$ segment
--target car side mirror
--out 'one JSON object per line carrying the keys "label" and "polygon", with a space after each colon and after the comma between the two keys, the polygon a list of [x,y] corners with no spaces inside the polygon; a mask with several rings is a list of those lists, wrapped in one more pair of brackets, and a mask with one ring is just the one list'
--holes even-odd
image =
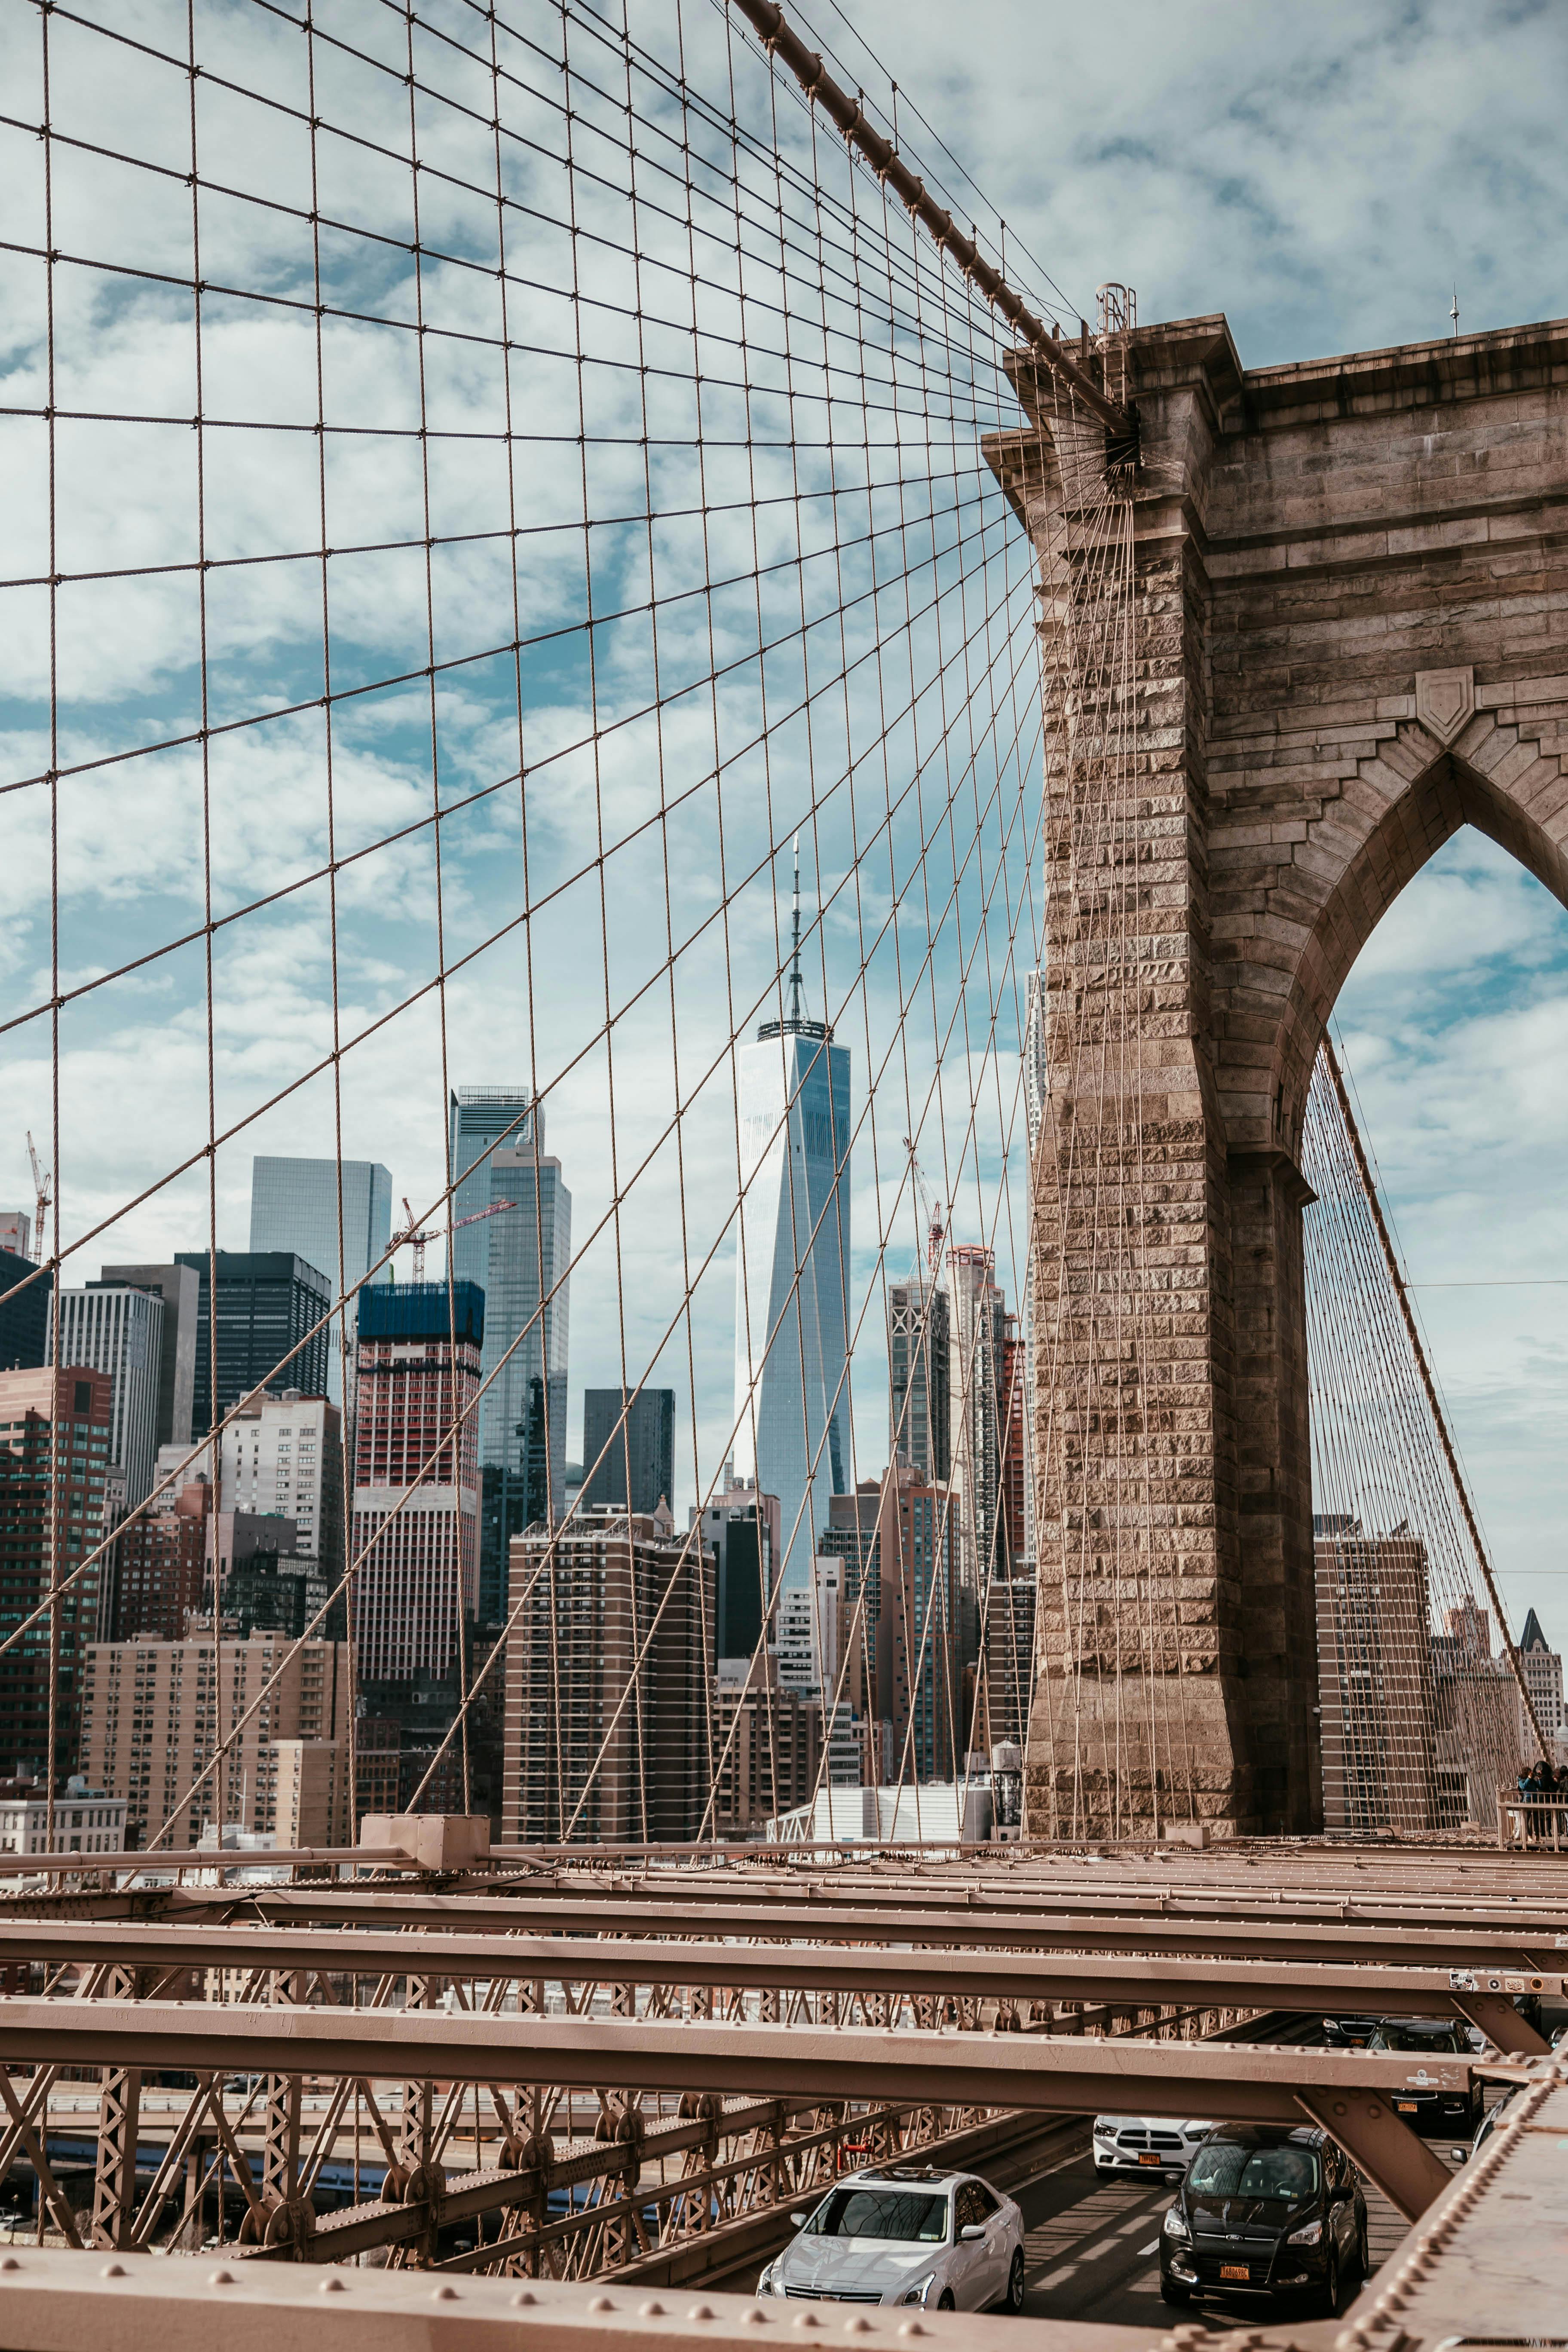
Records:
{"label": "car side mirror", "polygon": [[809,2218],[809,2212],[805,2210],[791,2211],[789,2218],[791,2224],[795,2229],[799,2230],[804,2227]]}
{"label": "car side mirror", "polygon": [[985,2234],[984,2229],[982,2225],[969,2224],[962,2227],[959,2232],[961,2242],[972,2242],[983,2240]]}
{"label": "car side mirror", "polygon": [[1451,2158],[1456,2164],[1462,2165],[1468,2162],[1470,2151],[1467,2147],[1456,2146],[1451,2150]]}

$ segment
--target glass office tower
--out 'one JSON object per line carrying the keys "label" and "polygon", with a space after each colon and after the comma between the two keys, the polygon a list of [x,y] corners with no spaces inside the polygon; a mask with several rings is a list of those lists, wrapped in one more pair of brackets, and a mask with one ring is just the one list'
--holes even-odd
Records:
{"label": "glass office tower", "polygon": [[591,1388],[584,1391],[583,1460],[585,1480],[577,1504],[580,1511],[605,1505],[651,1515],[661,1502],[673,1506],[675,1390],[646,1388],[634,1397],[628,1390],[617,1388]]}
{"label": "glass office tower", "polygon": [[[532,1106],[525,1086],[458,1088],[449,1108],[454,1221],[476,1217],[453,1234],[453,1275],[479,1286],[486,1298],[482,1374],[497,1374],[480,1400],[479,1444],[483,1495],[479,1596],[480,1622],[500,1622],[506,1610],[507,1557],[510,1535],[538,1517],[557,1518],[564,1508],[569,1307],[564,1271],[571,1255],[571,1201],[559,1160],[545,1155],[543,1108]],[[542,1452],[545,1480],[528,1474]]]}
{"label": "glass office tower", "polygon": [[216,1252],[216,1399],[211,1394],[212,1347],[209,1339],[209,1257],[205,1252],[175,1253],[174,1265],[190,1266],[198,1276],[192,1419],[192,1436],[201,1436],[238,1401],[265,1381],[275,1389],[297,1388],[302,1395],[326,1395],[329,1325],[324,1322],[335,1287],[321,1272],[292,1252],[238,1253]]}
{"label": "glass office tower", "polygon": [[783,1020],[767,1022],[738,1054],[743,1198],[742,1236],[737,1256],[734,1462],[736,1475],[780,1499],[783,1589],[809,1584],[818,1528],[826,1523],[827,1496],[846,1492],[850,1471],[847,1294],[850,1253],[850,1054],[833,1044],[831,1026],[805,1016],[799,954],[799,888],[797,848],[788,1011]]}
{"label": "glass office tower", "polygon": [[108,1376],[110,1385],[110,1464],[124,1477],[124,1507],[132,1510],[152,1492],[158,1440],[159,1379],[164,1309],[162,1298],[139,1287],[100,1281],[58,1293],[54,1361],[64,1366],[88,1366]]}
{"label": "glass office tower", "polygon": [[[335,1296],[338,1288],[339,1172],[335,1160],[256,1156],[253,1160],[249,1244],[251,1253],[289,1251],[329,1276]],[[382,1164],[346,1160],[342,1166],[344,1282],[350,1285],[360,1282],[387,1252],[391,1234],[392,1179]],[[335,1326],[328,1362],[328,1396],[342,1404],[342,1370]],[[356,1325],[351,1317],[348,1339],[352,1361]],[[378,1281],[389,1280],[389,1269],[382,1270]]]}

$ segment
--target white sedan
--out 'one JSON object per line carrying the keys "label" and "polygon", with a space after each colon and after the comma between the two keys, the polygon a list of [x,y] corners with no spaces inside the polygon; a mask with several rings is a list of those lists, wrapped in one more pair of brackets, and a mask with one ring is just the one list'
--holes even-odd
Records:
{"label": "white sedan", "polygon": [[1017,2205],[973,2175],[896,2164],[855,2174],[833,2188],[814,2210],[791,2213],[797,2235],[758,2279],[758,2295],[842,2303],[913,2305],[940,2310],[980,2310],[996,2304],[1016,2314],[1025,2296],[1024,2221]]}
{"label": "white sedan", "polygon": [[1184,2173],[1197,2147],[1214,2126],[1210,2120],[1177,2120],[1163,2116],[1157,2117],[1100,2115],[1094,2118],[1092,2142],[1097,2174],[1138,2172],[1162,2179],[1173,2171]]}

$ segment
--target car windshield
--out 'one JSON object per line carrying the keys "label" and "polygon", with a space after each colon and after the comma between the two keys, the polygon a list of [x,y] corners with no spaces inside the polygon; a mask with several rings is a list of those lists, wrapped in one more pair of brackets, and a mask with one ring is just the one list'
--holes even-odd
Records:
{"label": "car windshield", "polygon": [[1449,2055],[1460,2054],[1461,2048],[1456,2028],[1424,2030],[1394,2025],[1384,2025],[1376,2037],[1382,2046],[1392,2051],[1419,2053],[1423,2054]]}
{"label": "car windshield", "polygon": [[945,2243],[948,2232],[949,2200],[946,2194],[868,2187],[841,2189],[831,2193],[806,2225],[809,2231],[826,2235],[900,2242]]}
{"label": "car windshield", "polygon": [[1201,2195],[1225,2197],[1240,2196],[1293,2200],[1312,2194],[1318,2183],[1318,2159],[1312,2149],[1289,2145],[1257,2148],[1220,2141],[1202,2147],[1194,2159],[1187,2179],[1192,2192]]}

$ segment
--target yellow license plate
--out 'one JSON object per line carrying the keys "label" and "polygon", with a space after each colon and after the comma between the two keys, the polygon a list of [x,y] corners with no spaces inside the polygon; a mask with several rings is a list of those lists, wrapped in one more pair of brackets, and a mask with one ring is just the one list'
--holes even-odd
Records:
{"label": "yellow license plate", "polygon": [[1227,2281],[1248,2281],[1250,2274],[1249,2266],[1246,2264],[1222,2263],[1220,2267],[1220,2279]]}
{"label": "yellow license plate", "polygon": [[1417,2103],[1413,2101],[1396,2101],[1395,2105],[1397,2112],[1414,2114],[1418,2112]]}
{"label": "yellow license plate", "polygon": [[1146,2151],[1139,2153],[1140,2165],[1156,2167],[1161,2164],[1162,2159],[1158,2152]]}

